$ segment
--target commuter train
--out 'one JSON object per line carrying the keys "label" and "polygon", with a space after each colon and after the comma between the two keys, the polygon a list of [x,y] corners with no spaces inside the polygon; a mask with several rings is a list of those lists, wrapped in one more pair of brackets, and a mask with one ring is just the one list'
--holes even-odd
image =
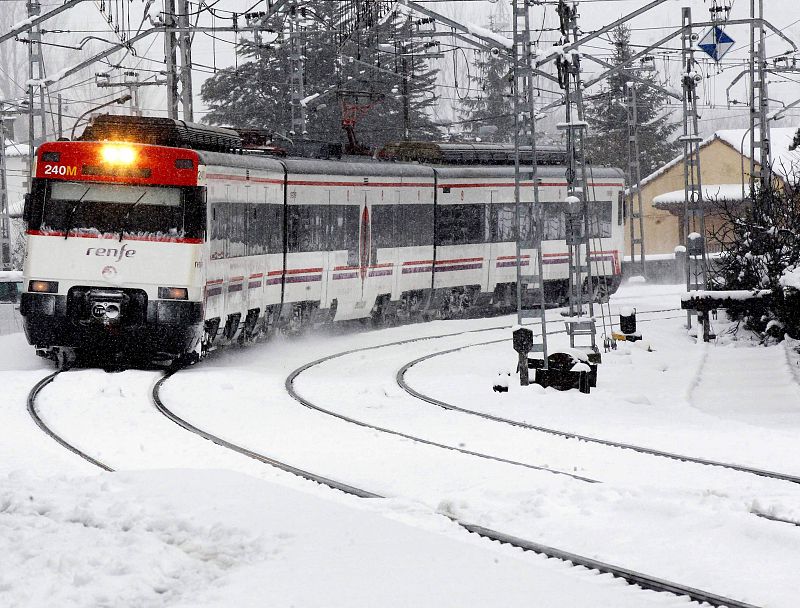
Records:
{"label": "commuter train", "polygon": [[[235,131],[156,118],[98,117],[78,141],[45,142],[37,149],[35,171],[25,207],[27,242],[21,310],[27,337],[39,354],[69,366],[77,355],[93,356],[103,362],[140,357],[150,360],[192,361],[217,345],[256,339],[276,329],[299,330],[320,322],[361,319],[377,323],[456,315],[488,307],[509,308],[515,304],[517,262],[528,266],[536,252],[524,249],[517,259],[515,239],[514,171],[510,149],[499,146],[429,144],[388,146],[379,158],[329,159],[283,156],[280,150],[247,150]],[[596,289],[606,293],[618,287],[623,244],[622,173],[614,168],[590,170],[591,260]],[[543,260],[547,299],[554,302],[565,297],[568,272],[564,211],[566,188],[563,165],[539,166],[540,202],[544,207]],[[563,164],[563,153],[540,151],[540,160]],[[522,190],[523,200],[533,200],[529,169]]]}

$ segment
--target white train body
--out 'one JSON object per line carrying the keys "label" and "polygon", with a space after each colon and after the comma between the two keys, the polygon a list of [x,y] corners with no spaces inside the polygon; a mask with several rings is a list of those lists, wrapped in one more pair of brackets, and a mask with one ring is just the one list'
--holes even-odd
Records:
{"label": "white train body", "polygon": [[[318,319],[341,320],[449,313],[476,306],[509,304],[516,280],[513,166],[431,166],[409,163],[288,159],[128,144],[136,161],[148,167],[107,170],[81,157],[101,154],[98,142],[55,142],[43,145],[38,152],[37,176],[26,211],[28,242],[22,310],[29,340],[46,356],[65,349],[139,351],[169,359],[233,340],[253,338],[279,326],[296,327]],[[615,169],[593,169],[588,196],[593,216],[592,276],[617,288],[623,246],[622,175]],[[564,296],[569,271],[562,210],[567,191],[563,166],[539,167],[539,199],[545,210],[544,279],[551,301]],[[91,226],[92,212],[105,207],[112,209],[119,226],[105,212],[98,211],[102,227]],[[532,201],[530,176],[521,188],[523,201]],[[523,267],[535,259],[535,250],[521,251]],[[131,217],[141,224],[139,232],[130,228]]]}

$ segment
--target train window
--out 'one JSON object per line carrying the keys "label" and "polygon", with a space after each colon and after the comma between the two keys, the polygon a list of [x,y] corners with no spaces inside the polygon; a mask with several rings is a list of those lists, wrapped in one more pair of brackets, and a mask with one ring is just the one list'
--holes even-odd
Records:
{"label": "train window", "polygon": [[511,204],[491,205],[491,213],[493,222],[492,229],[492,242],[508,242],[515,241],[515,227],[516,217],[515,204]]}
{"label": "train window", "polygon": [[267,253],[269,238],[269,231],[270,227],[268,221],[267,205],[259,204],[249,204],[246,206],[247,212],[247,255],[261,255]]}
{"label": "train window", "polygon": [[205,238],[206,232],[206,191],[201,187],[187,188],[184,192],[185,209],[184,222],[184,231],[186,236],[190,238]]}
{"label": "train window", "polygon": [[326,205],[290,205],[288,209],[287,246],[289,252],[299,252],[322,251],[326,249],[324,219],[326,215]]}
{"label": "train window", "polygon": [[212,220],[210,224],[210,255],[211,259],[220,259],[225,257],[225,246],[227,234],[227,205],[223,203],[215,203],[211,206],[212,212]]}
{"label": "train window", "polygon": [[228,244],[227,257],[240,257],[246,255],[246,205],[239,203],[229,204],[228,233]]}
{"label": "train window", "polygon": [[617,225],[621,227],[624,223],[625,213],[625,204],[623,190],[619,190],[617,198]]}
{"label": "train window", "polygon": [[400,204],[395,206],[395,236],[396,246],[402,247],[421,246],[429,246],[433,244],[433,225],[434,209],[432,204]]}
{"label": "train window", "polygon": [[380,248],[388,248],[397,246],[395,238],[395,227],[396,205],[372,205],[372,221],[371,225],[372,235],[372,247],[373,259],[375,259],[376,250]]}
{"label": "train window", "polygon": [[277,204],[265,205],[267,212],[267,218],[266,222],[269,227],[269,240],[268,247],[270,253],[283,253],[284,223],[284,209],[283,205]]}
{"label": "train window", "polygon": [[589,215],[590,235],[594,238],[607,238],[611,237],[612,227],[612,205],[611,201],[596,201],[589,204]]}
{"label": "train window", "polygon": [[[487,241],[498,242],[516,242],[516,217],[517,211],[515,203],[490,204],[489,234],[487,236]],[[520,204],[520,237],[523,242],[534,232],[535,227],[531,224],[536,218],[532,219],[531,214],[533,203],[529,202]]]}
{"label": "train window", "polygon": [[329,213],[328,251],[340,251],[344,250],[348,252],[348,265],[355,266],[358,262],[359,237],[360,225],[360,207],[356,205],[332,205],[328,207]]}
{"label": "train window", "polygon": [[564,203],[556,202],[544,202],[543,225],[543,240],[562,240],[566,238],[566,227],[565,208]]}
{"label": "train window", "polygon": [[484,242],[484,222],[485,204],[457,204],[455,205],[442,205],[438,207],[437,228],[436,232],[437,238],[437,245],[458,245],[480,243]]}

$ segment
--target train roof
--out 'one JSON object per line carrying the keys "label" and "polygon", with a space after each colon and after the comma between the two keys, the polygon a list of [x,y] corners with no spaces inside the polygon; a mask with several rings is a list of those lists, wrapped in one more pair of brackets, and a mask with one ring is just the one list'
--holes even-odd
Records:
{"label": "train roof", "polygon": [[[435,173],[444,178],[468,177],[473,178],[495,178],[514,179],[514,167],[505,165],[475,166],[457,166],[441,165],[432,166],[416,163],[371,161],[360,157],[356,160],[322,160],[302,158],[277,159],[266,156],[236,155],[201,151],[198,154],[202,162],[208,165],[229,166],[282,173],[285,167],[290,173],[313,175],[321,174],[369,177],[373,176],[427,178],[433,178]],[[588,171],[591,179],[604,178],[623,179],[624,174],[620,169],[595,167],[589,167]],[[539,166],[536,175],[541,178],[560,179],[564,177],[565,166]],[[529,180],[532,173],[530,166],[521,168],[522,177]]]}
{"label": "train roof", "polygon": [[[294,174],[324,174],[331,175],[433,178],[434,172],[443,177],[513,178],[515,151],[512,145],[478,142],[432,142],[406,141],[390,143],[383,147],[374,158],[364,157],[337,158],[341,151],[314,141],[315,146],[296,147],[300,157],[290,156],[295,151],[291,148],[276,155],[277,148],[263,149],[247,149],[244,144],[257,140],[253,134],[264,137],[260,130],[246,130],[239,134],[236,130],[165,118],[116,115],[102,115],[95,118],[79,139],[85,141],[127,141],[153,145],[193,149],[205,165],[229,166],[282,173],[285,169]],[[566,150],[556,146],[536,147],[537,174],[541,177],[558,178],[565,175]],[[519,149],[523,177],[530,179],[530,164],[534,159],[534,149],[524,146]],[[619,169],[589,168],[592,177],[623,178]],[[322,158],[310,158],[312,149],[318,149]]]}

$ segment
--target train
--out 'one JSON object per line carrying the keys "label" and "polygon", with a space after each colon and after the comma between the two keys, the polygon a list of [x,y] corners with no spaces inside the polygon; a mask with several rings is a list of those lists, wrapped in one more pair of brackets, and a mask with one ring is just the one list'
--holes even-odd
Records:
{"label": "train", "polygon": [[[104,115],[96,118],[77,141],[47,141],[37,148],[34,176],[24,206],[26,248],[20,309],[27,338],[38,354],[67,367],[83,356],[108,362],[124,358],[191,363],[218,346],[256,340],[277,331],[304,331],[321,323],[358,320],[377,324],[460,315],[515,306],[517,264],[528,265],[536,259],[534,250],[516,251],[513,149],[490,144],[400,143],[385,147],[374,157],[340,158],[335,146],[320,145],[311,153],[304,147],[297,155],[275,146],[250,147],[235,130],[164,119]],[[623,174],[618,169],[590,168],[591,264],[595,291],[606,296],[619,285],[624,241]],[[540,203],[543,207],[544,285],[548,301],[563,299],[567,293],[568,259],[564,207],[567,194],[563,150],[536,150]],[[523,169],[522,200],[531,204],[533,194],[531,169]]]}

